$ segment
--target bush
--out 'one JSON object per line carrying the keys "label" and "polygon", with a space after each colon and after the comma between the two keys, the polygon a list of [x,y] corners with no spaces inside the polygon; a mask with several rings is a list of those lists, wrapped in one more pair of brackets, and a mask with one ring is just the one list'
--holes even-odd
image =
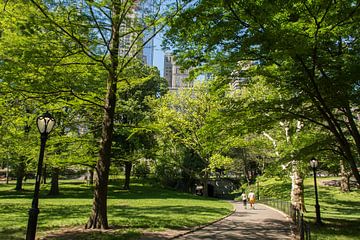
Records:
{"label": "bush", "polygon": [[148,162],[142,161],[144,162],[137,163],[134,167],[133,171],[133,175],[137,177],[138,178],[146,178],[150,173],[150,168],[148,164],[146,163]]}

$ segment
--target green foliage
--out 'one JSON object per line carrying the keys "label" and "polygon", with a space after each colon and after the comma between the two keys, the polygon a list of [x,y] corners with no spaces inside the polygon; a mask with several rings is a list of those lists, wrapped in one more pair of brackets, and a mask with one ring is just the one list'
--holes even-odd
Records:
{"label": "green foliage", "polygon": [[223,168],[225,169],[230,167],[233,163],[233,159],[229,157],[224,156],[217,153],[213,155],[212,155],[209,160],[209,167],[214,173],[216,168]]}
{"label": "green foliage", "polygon": [[133,175],[137,177],[137,178],[141,178],[143,179],[147,178],[147,177],[150,173],[150,168],[149,164],[145,161],[140,161],[139,163],[135,164],[133,172]]}
{"label": "green foliage", "polygon": [[[196,85],[193,89],[184,89],[174,93],[170,93],[153,103],[156,111],[155,115],[156,119],[154,126],[161,134],[160,136],[168,141],[171,140],[174,144],[178,144],[184,147],[204,163],[203,171],[209,167],[211,157],[215,154],[219,155],[224,153],[223,149],[227,147],[229,140],[224,130],[226,126],[221,120],[219,111],[221,102],[219,98],[209,90],[209,86],[205,83]],[[215,167],[216,162],[214,161],[213,167]],[[222,165],[219,161],[217,162]]]}
{"label": "green foliage", "polygon": [[[360,153],[360,148],[352,143],[360,141],[359,126],[356,115],[359,98],[358,84],[359,62],[359,33],[357,29],[360,13],[359,4],[354,1],[251,1],[220,1],[198,0],[187,8],[182,9],[181,14],[174,18],[166,35],[165,45],[172,49],[176,55],[178,62],[186,66],[206,68],[213,74],[218,86],[223,86],[228,83],[237,83],[241,89],[236,91],[246,99],[234,102],[235,108],[245,120],[247,129],[252,132],[258,132],[264,129],[273,127],[273,122],[302,120],[306,126],[314,124],[320,128],[315,131],[324,132],[331,135],[332,143],[337,143],[326,149],[346,157],[359,183],[360,178],[357,168],[357,160]],[[295,155],[297,160],[311,153],[300,150],[311,146],[316,152],[316,142],[323,142],[324,136],[311,135],[312,127],[300,134],[298,139],[293,139],[293,145],[284,144],[278,145],[285,157]]]}

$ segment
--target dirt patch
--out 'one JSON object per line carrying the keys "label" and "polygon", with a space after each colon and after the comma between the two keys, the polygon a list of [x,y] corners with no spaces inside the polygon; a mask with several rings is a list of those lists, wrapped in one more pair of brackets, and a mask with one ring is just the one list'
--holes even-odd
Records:
{"label": "dirt patch", "polygon": [[320,181],[321,185],[327,186],[340,187],[340,180],[324,180]]}
{"label": "dirt patch", "polygon": [[[321,180],[320,183],[321,185],[325,186],[340,187],[341,185],[341,180]],[[349,184],[350,182],[350,187],[352,188],[356,187],[360,187],[359,186],[355,180],[350,179]]]}
{"label": "dirt patch", "polygon": [[[117,228],[107,229],[86,229],[82,226],[78,226],[70,228],[63,228],[52,231],[49,231],[44,234],[45,236],[38,238],[42,240],[59,239],[63,240],[84,239],[100,239],[113,236],[114,237],[121,235],[123,236],[126,235],[124,229]],[[169,229],[162,231],[156,232],[152,232],[147,230],[137,229],[139,233],[128,237],[129,239],[150,240],[172,239],[177,236],[182,235],[188,232],[190,230],[175,230]]]}
{"label": "dirt patch", "polygon": [[182,235],[188,232],[190,230],[174,230],[168,229],[170,230],[167,230],[159,232],[143,232],[143,234],[140,238],[139,240],[155,240],[168,239],[172,239],[176,237],[177,236]]}

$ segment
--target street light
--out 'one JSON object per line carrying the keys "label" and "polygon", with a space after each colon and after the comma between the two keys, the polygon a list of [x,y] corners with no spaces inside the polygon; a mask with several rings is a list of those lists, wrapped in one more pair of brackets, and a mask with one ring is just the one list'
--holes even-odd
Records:
{"label": "street light", "polygon": [[47,111],[46,113],[38,117],[36,121],[38,129],[41,135],[41,144],[39,157],[37,171],[35,186],[34,194],[32,202],[32,206],[29,210],[29,216],[27,228],[26,240],[35,240],[37,221],[39,212],[38,205],[39,194],[40,184],[42,169],[42,165],[44,156],[44,152],[47,138],[49,134],[53,128],[55,124],[55,120]]}
{"label": "street light", "polygon": [[321,225],[322,224],[320,214],[320,206],[318,200],[317,182],[316,179],[316,170],[318,165],[318,161],[314,158],[313,157],[310,161],[310,165],[313,170],[314,182],[315,192],[316,202],[315,206],[316,212],[316,223],[317,225]]}

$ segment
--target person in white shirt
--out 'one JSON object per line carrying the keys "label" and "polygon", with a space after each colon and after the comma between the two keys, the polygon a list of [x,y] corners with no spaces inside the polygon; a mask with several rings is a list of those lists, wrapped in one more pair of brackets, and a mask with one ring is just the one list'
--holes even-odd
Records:
{"label": "person in white shirt", "polygon": [[255,199],[255,193],[252,191],[250,191],[248,195],[249,200],[250,204],[250,206],[253,210],[254,209]]}

